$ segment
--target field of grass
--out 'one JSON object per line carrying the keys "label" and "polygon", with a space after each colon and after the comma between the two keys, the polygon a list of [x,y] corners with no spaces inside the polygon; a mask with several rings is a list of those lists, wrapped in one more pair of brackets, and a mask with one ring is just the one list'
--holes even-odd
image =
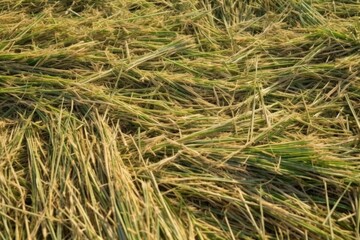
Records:
{"label": "field of grass", "polygon": [[360,239],[360,0],[61,0],[0,0],[0,239],[78,239],[165,240],[268,239]]}

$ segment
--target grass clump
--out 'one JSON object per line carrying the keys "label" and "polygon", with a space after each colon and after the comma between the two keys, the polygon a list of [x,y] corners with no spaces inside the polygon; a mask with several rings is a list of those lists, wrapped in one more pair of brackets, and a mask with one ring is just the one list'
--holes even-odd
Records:
{"label": "grass clump", "polygon": [[360,125],[360,4],[356,1],[261,1],[157,0],[115,1],[14,1],[2,0],[0,7],[0,238],[5,239],[293,239],[360,239],[360,152],[359,147]]}

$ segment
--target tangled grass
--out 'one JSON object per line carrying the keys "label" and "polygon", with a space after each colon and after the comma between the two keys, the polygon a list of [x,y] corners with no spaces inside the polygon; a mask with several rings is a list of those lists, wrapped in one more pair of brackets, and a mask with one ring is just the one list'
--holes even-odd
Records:
{"label": "tangled grass", "polygon": [[225,239],[360,239],[360,3],[356,0],[331,1],[327,0],[177,0],[65,0],[0,0],[0,238],[6,239]]}

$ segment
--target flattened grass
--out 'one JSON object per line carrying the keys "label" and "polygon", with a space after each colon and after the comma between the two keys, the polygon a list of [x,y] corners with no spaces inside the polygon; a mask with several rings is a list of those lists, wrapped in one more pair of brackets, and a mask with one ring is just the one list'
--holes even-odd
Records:
{"label": "flattened grass", "polygon": [[233,0],[135,1],[14,1],[2,0],[0,7],[0,238],[5,239],[242,239],[360,239],[360,152],[359,148],[360,124],[360,4],[356,1],[237,1]]}

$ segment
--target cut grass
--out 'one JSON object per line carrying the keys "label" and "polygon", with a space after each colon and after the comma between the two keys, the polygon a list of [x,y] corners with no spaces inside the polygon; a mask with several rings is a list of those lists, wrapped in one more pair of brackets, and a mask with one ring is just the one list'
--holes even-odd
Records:
{"label": "cut grass", "polygon": [[16,1],[2,0],[0,7],[0,238],[5,239],[311,239],[358,239],[360,226],[359,186],[360,182],[360,53],[360,3],[356,1],[297,1],[271,0],[263,1],[211,0],[61,1]]}

